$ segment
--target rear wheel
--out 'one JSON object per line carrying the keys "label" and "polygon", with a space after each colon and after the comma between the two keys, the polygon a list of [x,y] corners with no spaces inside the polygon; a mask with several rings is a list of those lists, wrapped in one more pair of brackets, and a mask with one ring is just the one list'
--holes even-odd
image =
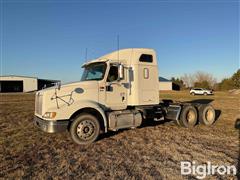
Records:
{"label": "rear wheel", "polygon": [[210,105],[201,105],[199,108],[199,120],[201,124],[205,124],[203,125],[209,126],[213,124],[215,120],[215,112],[214,108]]}
{"label": "rear wheel", "polygon": [[196,94],[193,92],[190,94],[194,96]]}
{"label": "rear wheel", "polygon": [[207,92],[204,92],[204,96],[207,96]]}
{"label": "rear wheel", "polygon": [[197,111],[195,107],[191,105],[186,105],[188,106],[184,106],[181,113],[180,118],[178,122],[181,126],[189,128],[190,127],[192,127],[196,125],[197,123],[198,115]]}
{"label": "rear wheel", "polygon": [[100,131],[100,125],[98,121],[94,115],[88,114],[83,113],[76,117],[72,123],[70,129],[70,133],[72,138],[75,143],[79,144],[83,144],[83,145],[92,143],[93,142],[98,138]]}

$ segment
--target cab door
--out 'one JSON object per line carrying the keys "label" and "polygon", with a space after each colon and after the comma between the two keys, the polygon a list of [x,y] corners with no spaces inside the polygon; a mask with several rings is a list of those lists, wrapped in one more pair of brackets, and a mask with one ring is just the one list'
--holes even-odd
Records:
{"label": "cab door", "polygon": [[123,80],[119,80],[118,70],[118,66],[113,64],[110,64],[110,66],[106,81],[105,98],[106,106],[111,109],[113,110],[117,110],[126,109],[127,105],[127,94],[126,79],[126,75]]}

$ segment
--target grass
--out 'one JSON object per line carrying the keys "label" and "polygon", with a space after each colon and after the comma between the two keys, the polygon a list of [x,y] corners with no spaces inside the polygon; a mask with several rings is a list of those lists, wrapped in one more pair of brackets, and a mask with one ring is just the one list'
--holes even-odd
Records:
{"label": "grass", "polygon": [[[180,161],[195,161],[199,164],[203,164],[210,160],[212,164],[219,165],[235,165],[239,167],[239,138],[240,132],[234,128],[237,114],[240,112],[239,95],[232,95],[227,92],[217,92],[212,96],[190,96],[187,92],[183,91],[177,92],[168,91],[166,92],[160,92],[160,99],[173,99],[179,101],[211,101],[211,103],[219,112],[218,118],[216,122],[213,126],[209,127],[198,125],[194,128],[190,129],[179,127],[172,122],[148,124],[143,127],[132,130],[122,130],[118,132],[110,132],[102,137],[96,142],[87,146],[80,146],[73,143],[68,133],[48,134],[40,131],[33,125],[34,99],[34,94],[0,94],[0,157],[0,178],[53,179],[88,179],[92,178],[101,179],[113,178],[128,179],[174,179],[195,178],[192,176],[184,177],[180,175]],[[208,178],[212,179],[223,178],[232,178],[236,179],[238,177],[222,177],[216,175]]]}

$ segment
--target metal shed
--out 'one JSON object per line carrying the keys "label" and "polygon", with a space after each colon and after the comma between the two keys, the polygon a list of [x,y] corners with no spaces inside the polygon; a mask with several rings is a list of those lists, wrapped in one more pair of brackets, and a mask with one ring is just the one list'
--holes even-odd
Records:
{"label": "metal shed", "polygon": [[173,90],[173,85],[172,81],[169,80],[165,78],[161,77],[159,77],[159,90]]}
{"label": "metal shed", "polygon": [[40,79],[39,79],[36,77],[21,76],[11,75],[7,75],[5,76],[0,76],[0,92],[30,92],[53,86],[56,83],[61,81],[58,80]]}

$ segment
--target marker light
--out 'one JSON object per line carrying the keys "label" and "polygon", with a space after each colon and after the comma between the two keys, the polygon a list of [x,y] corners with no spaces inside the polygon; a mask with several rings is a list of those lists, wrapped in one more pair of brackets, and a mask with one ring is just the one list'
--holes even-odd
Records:
{"label": "marker light", "polygon": [[46,112],[43,116],[43,118],[47,118],[52,119],[56,116],[56,112]]}

